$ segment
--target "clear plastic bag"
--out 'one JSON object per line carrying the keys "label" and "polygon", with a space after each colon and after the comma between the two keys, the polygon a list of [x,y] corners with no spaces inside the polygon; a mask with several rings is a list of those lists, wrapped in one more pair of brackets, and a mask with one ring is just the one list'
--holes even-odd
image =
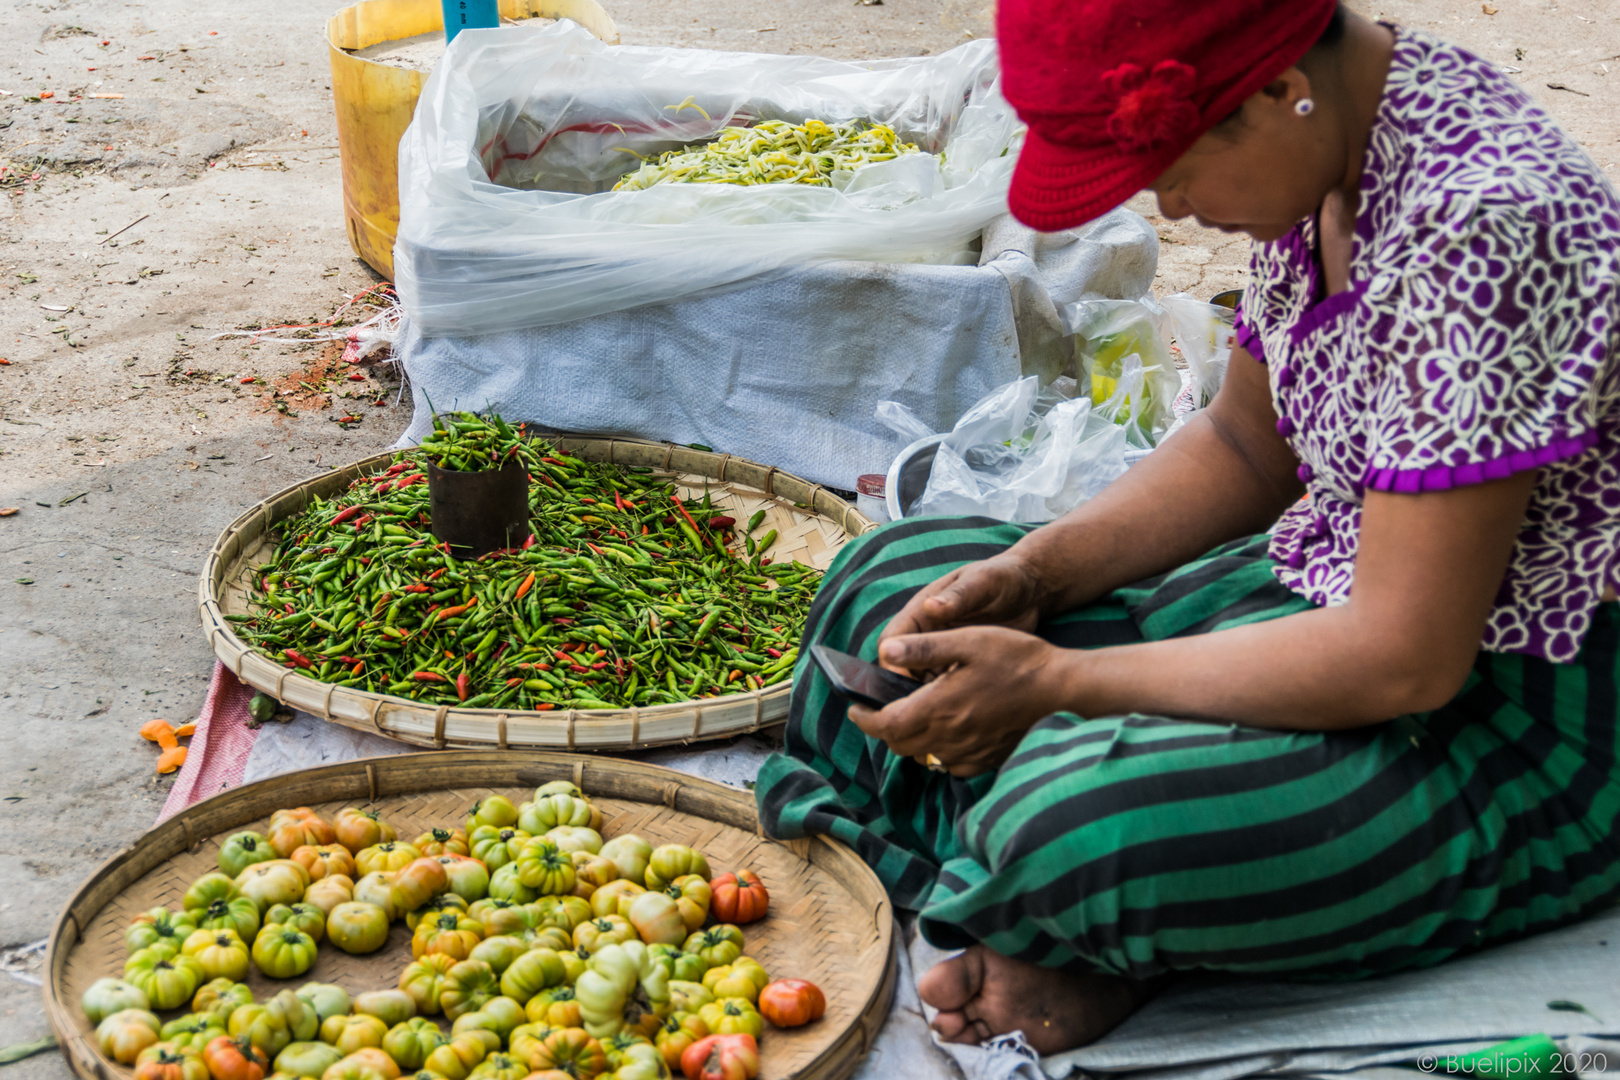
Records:
{"label": "clear plastic bag", "polygon": [[[548,26],[471,30],[459,34],[426,84],[399,151],[400,224],[394,253],[396,283],[412,322],[428,336],[485,333],[550,325],[710,291],[801,264],[829,259],[973,264],[975,242],[985,225],[1006,210],[1006,193],[1023,128],[1001,95],[994,42],[979,39],[937,56],[851,63],[808,57],[606,45],[570,22]],[[884,122],[925,152],[858,168],[834,186],[674,184],[638,191],[608,190],[643,157],[710,139],[727,126],[775,118],[797,123],[810,119]]]}
{"label": "clear plastic bag", "polygon": [[[900,507],[906,516],[939,514],[987,516],[1009,521],[1042,522],[1053,520],[1094,496],[1126,471],[1127,428],[1104,417],[1087,396],[1078,395],[1075,380],[1061,377],[1042,390],[1033,376],[1002,386],[976,404],[937,445],[925,490],[910,505]],[[878,409],[878,418],[906,439],[927,438],[926,429],[900,404],[885,401]]]}
{"label": "clear plastic bag", "polygon": [[1153,448],[1167,434],[1175,418],[1172,407],[1181,389],[1181,379],[1168,346],[1168,322],[1162,309],[1148,297],[1141,300],[1083,300],[1065,306],[1061,312],[1065,331],[1073,335],[1081,393],[1088,396],[1101,415],[1124,428],[1130,446],[1141,451]]}
{"label": "clear plastic bag", "polygon": [[1233,346],[1235,313],[1230,309],[1199,300],[1186,293],[1179,293],[1164,299],[1161,304],[1169,319],[1177,342],[1190,370],[1193,409],[1206,407],[1214,398],[1224,378]]}

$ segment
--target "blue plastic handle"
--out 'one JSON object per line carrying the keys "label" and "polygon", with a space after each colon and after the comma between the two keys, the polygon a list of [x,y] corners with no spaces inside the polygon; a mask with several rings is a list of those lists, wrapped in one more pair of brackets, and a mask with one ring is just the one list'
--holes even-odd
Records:
{"label": "blue plastic handle", "polygon": [[461,30],[480,28],[494,28],[499,26],[498,0],[441,0],[444,19],[446,43],[450,43]]}

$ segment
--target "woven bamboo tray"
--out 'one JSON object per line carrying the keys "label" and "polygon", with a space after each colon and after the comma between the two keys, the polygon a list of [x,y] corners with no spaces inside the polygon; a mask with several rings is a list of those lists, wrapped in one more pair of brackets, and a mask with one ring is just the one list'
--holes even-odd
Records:
{"label": "woven bamboo tray", "polygon": [[[313,496],[329,498],[346,489],[355,478],[386,469],[394,454],[389,451],[289,487],[251,508],[224,530],[210,551],[199,584],[200,619],[215,655],[242,681],[288,705],[350,728],[374,732],[409,744],[436,748],[517,747],[624,750],[728,737],[780,723],[786,718],[791,679],[764,689],[691,702],[618,710],[503,711],[428,705],[400,697],[333,686],[294,672],[257,652],[238,637],[224,616],[248,612],[247,586],[252,569],[270,558],[276,522],[302,511]],[[725,455],[643,440],[564,436],[552,440],[558,448],[588,460],[654,468],[675,478],[683,494],[701,496],[706,489],[716,505],[741,521],[763,508],[767,516],[759,532],[775,527],[779,537],[770,555],[826,569],[846,540],[876,525],[828,490],[776,469]]]}
{"label": "woven bamboo tray", "polygon": [[[895,988],[891,908],[878,878],[847,847],[824,838],[786,842],[762,838],[753,799],[748,794],[664,768],[612,759],[543,752],[468,751],[357,760],[260,781],[207,799],[157,826],[101,867],[72,897],[53,929],[46,959],[45,1012],[73,1071],[86,1080],[127,1080],[133,1072],[102,1056],[77,1002],[95,978],[120,975],[125,955],[123,933],[134,915],[157,905],[177,910],[188,883],[217,867],[219,844],[239,829],[265,830],[271,811],[306,804],[328,818],[350,804],[375,808],[407,839],[435,826],[459,823],[472,803],[496,792],[516,801],[532,797],[532,788],[551,780],[572,779],[606,815],[605,837],[632,830],[653,843],[684,843],[702,850],[715,868],[751,867],[772,892],[768,916],[744,928],[748,951],[776,977],[806,977],[825,990],[829,1006],[823,1019],[797,1030],[768,1029],[761,1042],[763,1079],[841,1080],[854,1070],[886,1017]],[[309,980],[336,983],[352,993],[393,987],[410,958],[409,934],[400,920],[382,952],[353,957],[323,943],[311,972],[291,980],[269,980],[254,969],[247,980],[258,999]]]}

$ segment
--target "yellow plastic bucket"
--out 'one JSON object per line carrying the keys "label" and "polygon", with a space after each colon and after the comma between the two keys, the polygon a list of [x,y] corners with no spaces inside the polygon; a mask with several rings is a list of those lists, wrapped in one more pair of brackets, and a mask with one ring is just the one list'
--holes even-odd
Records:
{"label": "yellow plastic bucket", "polygon": [[[386,278],[392,279],[392,249],[398,225],[397,147],[410,121],[428,73],[376,63],[351,54],[354,50],[443,30],[441,0],[364,0],[337,13],[327,21],[329,53],[341,162],[344,210],[350,242],[356,254]],[[617,45],[619,36],[614,22],[595,0],[499,0],[502,18],[568,18],[605,42]]]}

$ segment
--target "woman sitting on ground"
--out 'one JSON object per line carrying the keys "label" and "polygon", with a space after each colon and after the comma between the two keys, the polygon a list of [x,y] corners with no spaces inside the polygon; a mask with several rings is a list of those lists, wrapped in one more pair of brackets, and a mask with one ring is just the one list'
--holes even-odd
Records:
{"label": "woman sitting on ground", "polygon": [[1422,32],[1369,22],[1324,0],[1240,0],[1191,6],[1169,0],[1002,0],[998,14],[1006,93],[1030,126],[1009,197],[1014,214],[1041,230],[1076,227],[1151,186],[1164,213],[1255,238],[1235,350],[1218,399],[1098,498],[1041,529],[974,518],[902,520],[847,546],[825,579],[807,637],[931,681],[880,711],[848,706],[808,662],[799,664],[784,754],[770,759],[757,786],[763,821],[776,837],[829,833],[861,854],[935,945],[965,949],[919,980],[942,1038],[969,1042],[1018,1030],[1042,1053],[1077,1046],[1109,1030],[1172,973],[1197,970],[1290,977],[1356,978],[1424,966],[1580,918],[1620,896],[1620,618],[1614,601],[1620,505],[1620,201],[1597,167],[1515,83],[1487,62]]}

